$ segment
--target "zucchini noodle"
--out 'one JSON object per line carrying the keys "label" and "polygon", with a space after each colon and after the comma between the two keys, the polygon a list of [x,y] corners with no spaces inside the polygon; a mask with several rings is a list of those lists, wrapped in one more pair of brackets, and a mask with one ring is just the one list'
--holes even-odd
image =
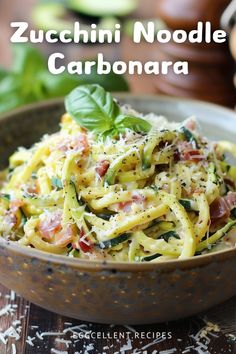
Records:
{"label": "zucchini noodle", "polygon": [[[187,258],[212,251],[216,245],[222,244],[228,247],[228,233],[236,227],[236,168],[225,160],[225,151],[236,157],[236,145],[229,142],[212,143],[197,133],[195,121],[188,120],[180,124],[169,123],[156,117],[144,116],[154,127],[147,133],[138,133],[126,128],[121,135],[102,137],[81,127],[67,112],[62,118],[60,130],[56,134],[44,136],[40,142],[28,149],[21,148],[9,158],[9,169],[1,172],[0,207],[0,235],[23,246],[35,248],[46,252],[64,255],[75,258],[138,262],[156,262]],[[127,108],[122,107],[126,115]]]}

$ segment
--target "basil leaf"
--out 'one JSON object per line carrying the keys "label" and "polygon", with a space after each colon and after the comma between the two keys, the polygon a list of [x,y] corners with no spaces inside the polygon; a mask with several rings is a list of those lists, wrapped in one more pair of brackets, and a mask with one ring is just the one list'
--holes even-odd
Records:
{"label": "basil leaf", "polygon": [[86,85],[75,88],[65,99],[65,106],[68,113],[80,124],[89,130],[93,130],[95,133],[99,133],[103,135],[103,138],[110,136],[114,137],[126,129],[130,129],[137,132],[147,132],[151,129],[151,125],[145,120],[138,117],[122,115],[119,106],[114,100],[111,94],[107,92],[101,87],[97,85]]}
{"label": "basil leaf", "polygon": [[26,103],[31,102],[33,101],[33,97],[29,97],[27,98],[23,97],[20,93],[22,91],[22,87],[19,75],[14,74],[10,74],[0,81],[0,112],[2,113],[15,108]]}
{"label": "basil leaf", "polygon": [[112,95],[104,90],[102,87],[94,84],[95,85],[89,85],[79,86],[68,95],[65,100],[65,106],[68,113],[81,125],[89,130],[92,130],[96,133],[102,133],[113,128],[115,119],[120,113],[120,109],[116,102],[113,99]]}
{"label": "basil leaf", "polygon": [[123,128],[130,129],[136,132],[140,133],[145,132],[143,133],[149,132],[151,128],[151,124],[145,120],[141,118],[132,116],[121,115],[117,117],[115,121],[116,126],[120,129]]}

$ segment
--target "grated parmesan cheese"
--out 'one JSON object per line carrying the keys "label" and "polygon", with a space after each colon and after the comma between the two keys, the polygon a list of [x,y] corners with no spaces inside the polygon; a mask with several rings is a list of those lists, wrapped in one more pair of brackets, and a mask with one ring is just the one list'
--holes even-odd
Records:
{"label": "grated parmesan cheese", "polygon": [[167,350],[161,351],[160,350],[159,354],[171,354],[176,352],[178,350],[176,348],[172,348]]}
{"label": "grated parmesan cheese", "polygon": [[[30,328],[33,332],[33,336],[28,336],[25,342],[29,345],[33,347],[41,348],[36,341],[40,341],[44,347],[45,345],[45,337],[50,336],[55,336],[55,342],[65,346],[64,350],[59,350],[55,348],[49,348],[48,350],[53,354],[68,354],[68,349],[73,347],[74,349],[77,342],[83,343],[83,339],[79,335],[81,332],[89,335],[92,331],[92,324],[81,324],[72,326],[72,322],[64,322],[64,327],[61,332],[51,331],[40,331],[38,325],[31,325]],[[205,324],[197,333],[191,334],[188,337],[194,341],[194,345],[187,346],[181,350],[181,353],[186,354],[194,351],[198,354],[209,354],[209,345],[212,339],[219,337],[220,328],[217,324],[204,320]],[[134,339],[139,333],[137,330],[130,326],[126,325],[122,327],[129,331],[128,332],[130,336],[125,344],[124,343],[116,354],[124,354],[128,351],[133,354],[168,354],[177,353],[178,349],[176,348],[171,348],[160,351],[156,349],[149,351],[152,346],[158,349],[158,344],[166,340],[166,338],[158,338],[141,347],[143,341],[139,341],[139,347],[133,349],[132,334]],[[11,325],[0,333],[0,341],[2,346],[9,345],[8,341],[10,341],[10,348],[9,353],[13,354],[17,354],[17,350],[15,342],[21,339],[22,325],[23,316],[20,316],[11,321]],[[0,309],[0,316],[9,316],[9,320],[13,314],[16,316],[16,312],[17,304],[13,303],[12,298],[16,299],[16,295],[14,294],[7,297],[9,303],[8,303]],[[96,352],[95,342],[87,344],[85,342],[82,350],[74,351],[74,354],[91,354]],[[113,344],[109,345],[106,343],[99,353],[107,354],[114,346]],[[177,342],[181,342],[184,340],[177,337]],[[28,305],[27,304],[23,310],[27,311]],[[120,342],[117,338],[116,345]],[[115,328],[117,326],[112,325],[111,328]],[[228,334],[228,339],[232,336]],[[115,354],[115,349],[111,351]]]}
{"label": "grated parmesan cheese", "polygon": [[51,353],[56,354],[68,354],[68,351],[62,351],[52,348],[51,351]]}
{"label": "grated parmesan cheese", "polygon": [[68,349],[71,343],[72,345],[72,341],[70,340],[66,340],[59,338],[54,339],[59,343],[64,344],[65,344]]}
{"label": "grated parmesan cheese", "polygon": [[12,351],[11,349],[11,354],[16,354],[17,353],[16,349],[16,345],[13,343],[12,343],[11,347]]}
{"label": "grated parmesan cheese", "polygon": [[0,317],[2,316],[11,314],[13,311],[14,313],[14,311],[11,304],[8,304],[0,310]]}
{"label": "grated parmesan cheese", "polygon": [[28,336],[26,340],[26,344],[27,342],[30,346],[34,346],[33,340],[34,342],[35,338],[36,337],[32,337]]}

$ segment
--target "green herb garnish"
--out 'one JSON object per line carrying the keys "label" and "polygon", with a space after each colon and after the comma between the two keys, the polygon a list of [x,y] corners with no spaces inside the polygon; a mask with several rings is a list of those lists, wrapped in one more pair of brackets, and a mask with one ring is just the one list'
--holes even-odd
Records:
{"label": "green herb garnish", "polygon": [[155,253],[157,254],[153,254],[148,256],[143,257],[140,259],[142,263],[143,262],[149,262],[155,259],[160,257],[161,256],[163,255],[161,254]]}
{"label": "green herb garnish", "polygon": [[11,196],[9,194],[1,193],[0,194],[0,198],[4,199],[8,201],[10,201],[11,200]]}
{"label": "green herb garnish", "polygon": [[197,140],[193,133],[188,129],[184,126],[183,127],[182,125],[181,130],[183,133],[185,137],[188,142],[195,142],[196,144],[197,149],[199,147],[198,144]]}
{"label": "green herb garnish", "polygon": [[81,125],[87,129],[93,131],[97,134],[114,135],[127,129],[130,129],[136,132],[148,132],[152,126],[148,122],[141,118],[123,115],[119,106],[110,93],[105,91],[101,86],[93,84],[94,85],[88,85],[80,86],[73,90],[65,99],[65,106],[68,113]]}
{"label": "green herb garnish", "polygon": [[177,239],[180,239],[179,235],[174,231],[170,230],[172,231],[169,231],[161,235],[161,239],[162,237],[167,243],[171,237],[173,237]]}

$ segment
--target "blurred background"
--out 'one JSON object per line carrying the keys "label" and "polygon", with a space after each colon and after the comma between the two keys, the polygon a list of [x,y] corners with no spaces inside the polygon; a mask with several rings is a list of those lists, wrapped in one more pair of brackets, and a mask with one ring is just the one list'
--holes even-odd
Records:
{"label": "blurred background", "polygon": [[[170,43],[161,45],[157,43],[151,44],[146,43],[136,44],[132,43],[132,30],[134,21],[139,20],[146,22],[150,20],[155,21],[157,31],[162,28],[191,30],[195,29],[198,21],[211,21],[213,29],[220,29],[220,20],[223,13],[229,8],[225,22],[229,33],[233,27],[236,10],[236,1],[227,0],[173,0],[56,0],[0,0],[0,113],[28,103],[48,98],[63,96],[79,84],[95,82],[103,85],[107,89],[113,91],[130,91],[136,93],[151,94],[163,94],[175,96],[195,98],[217,103],[231,107],[235,106],[236,100],[233,78],[235,69],[235,64],[229,49],[229,44],[192,44],[188,43],[180,44]],[[172,71],[166,76],[144,75],[127,75],[125,78],[112,74],[107,77],[99,77],[95,72],[89,76],[74,77],[64,74],[59,77],[54,77],[47,72],[46,58],[52,53],[58,51],[64,53],[68,62],[74,60],[89,60],[94,58],[98,52],[102,52],[108,61],[123,60],[139,60],[145,62],[151,60],[169,60],[173,61],[189,60],[190,72],[188,76],[175,75]],[[25,44],[13,48],[10,44],[10,37],[12,33],[10,26],[11,21],[28,21],[31,28],[44,30],[70,28],[74,21],[80,21],[85,28],[89,28],[91,23],[95,23],[102,28],[113,28],[114,24],[118,22],[122,23],[122,40],[120,44],[55,44],[38,44],[35,49],[30,48]],[[106,17],[101,9],[101,3],[106,6]]]}

